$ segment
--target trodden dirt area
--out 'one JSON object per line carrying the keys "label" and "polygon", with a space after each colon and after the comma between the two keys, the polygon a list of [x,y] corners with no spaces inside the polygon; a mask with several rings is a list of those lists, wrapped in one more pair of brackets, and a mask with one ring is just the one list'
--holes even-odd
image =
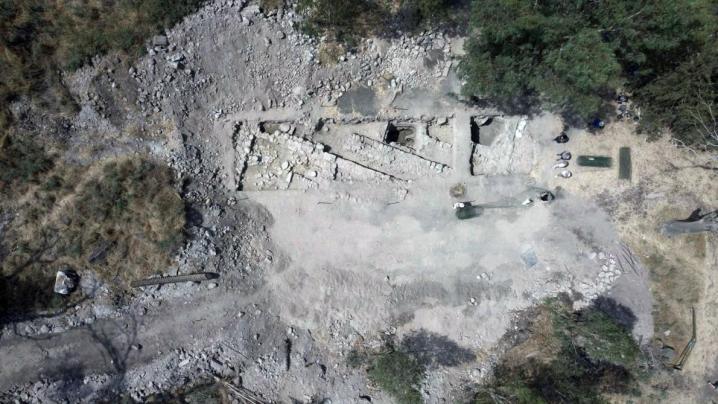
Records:
{"label": "trodden dirt area", "polygon": [[[666,139],[648,143],[627,123],[612,124],[598,134],[571,129],[566,145],[553,142],[564,126],[555,115],[513,116],[459,102],[455,69],[463,40],[438,33],[365,41],[357,53],[344,56],[334,65],[318,65],[318,43],[295,30],[297,16],[290,12],[266,16],[243,1],[215,1],[167,33],[168,46],[148,48],[148,54],[130,66],[110,55],[67,79],[83,106],[68,132],[78,156],[119,156],[141,152],[166,161],[183,181],[182,193],[189,206],[188,242],[165,275],[214,271],[220,278],[200,284],[176,284],[134,290],[120,299],[89,270],[81,271],[83,292],[91,298],[67,313],[4,324],[0,336],[0,397],[23,402],[94,402],[109,391],[125,391],[138,400],[216,375],[228,378],[267,402],[330,400],[334,403],[391,402],[391,398],[370,384],[363,373],[348,366],[345,356],[358,345],[379,347],[384,339],[426,335],[443,342],[439,352],[461,351],[460,359],[430,367],[420,393],[429,404],[466,400],[466,387],[486,379],[498,357],[497,344],[524,310],[562,292],[571,295],[578,309],[603,295],[628,308],[635,318],[633,334],[643,344],[665,344],[679,351],[690,336],[690,306],[696,306],[699,340],[675,391],[697,400],[708,399],[705,380],[718,378],[715,367],[718,312],[712,287],[716,268],[716,235],[665,237],[657,231],[664,220],[687,217],[693,209],[718,206],[715,172],[701,167],[708,157],[674,147]],[[577,167],[575,157],[582,154],[608,155],[617,162],[609,169]],[[618,180],[618,147],[632,147],[633,179]],[[485,206],[479,216],[459,221],[452,206],[459,201]],[[563,151],[572,152],[571,178],[557,177],[556,158]],[[546,203],[536,198],[535,189],[549,189],[556,198]],[[449,190],[461,183],[465,194],[456,198]]]}
{"label": "trodden dirt area", "polygon": [[[715,234],[707,233],[668,237],[660,233],[661,224],[669,220],[686,218],[697,208],[710,212],[718,203],[718,185],[715,169],[710,169],[714,156],[677,147],[665,139],[650,142],[637,135],[631,124],[610,125],[600,136],[586,136],[574,145],[574,150],[579,153],[617,156],[619,147],[632,147],[633,179],[629,183],[617,179],[617,169],[602,171],[588,168],[584,174],[577,170],[572,180],[563,184],[566,190],[596,201],[610,216],[620,238],[637,256],[648,273],[647,278],[653,301],[652,311],[655,324],[655,336],[651,343],[658,347],[671,346],[679,354],[691,337],[691,307],[696,309],[697,343],[682,372],[674,372],[675,379],[667,378],[655,384],[674,387],[665,400],[677,402],[708,402],[715,399],[715,392],[706,382],[715,380],[718,372],[715,360],[717,354],[715,345],[717,320],[715,285],[718,265],[717,246],[718,239]],[[633,290],[626,290],[617,285],[609,294],[632,294]]]}

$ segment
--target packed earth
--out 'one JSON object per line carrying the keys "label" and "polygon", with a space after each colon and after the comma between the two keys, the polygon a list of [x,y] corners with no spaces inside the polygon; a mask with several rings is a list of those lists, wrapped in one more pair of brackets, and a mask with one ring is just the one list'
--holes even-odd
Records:
{"label": "packed earth", "polygon": [[[438,30],[361,40],[355,51],[342,53],[329,64],[321,40],[299,30],[301,18],[290,8],[264,13],[256,3],[239,0],[215,0],[148,42],[145,55],[133,61],[113,52],[62,78],[81,107],[71,118],[50,118],[32,103],[14,102],[13,114],[24,117],[23,131],[44,131],[70,145],[63,159],[80,164],[145,155],[169,165],[178,191],[187,206],[186,240],[167,267],[148,268],[150,279],[209,273],[205,280],[129,287],[121,294],[90,268],[77,268],[77,293],[86,297],[64,311],[0,323],[0,402],[101,402],[116,393],[143,403],[156,395],[219,380],[232,386],[231,402],[388,403],[396,400],[348,360],[356,350],[379,350],[392,340],[429,358],[418,392],[426,403],[468,402],[472,387],[485,383],[522,328],[531,307],[562,295],[576,311],[606,299],[631,315],[631,335],[645,350],[666,351],[657,338],[679,351],[690,337],[690,306],[680,307],[684,322],[672,333],[656,324],[650,255],[660,250],[687,254],[683,266],[716,272],[715,233],[698,240],[660,234],[663,221],[688,217],[696,207],[718,207],[715,172],[694,167],[708,157],[680,149],[665,139],[650,143],[634,133],[633,122],[614,122],[598,133],[570,126],[558,115],[546,112],[519,116],[464,101],[457,67],[464,52],[464,38]],[[686,395],[695,401],[716,400],[706,380],[716,379],[715,344],[708,344],[718,324],[712,273],[703,280],[696,310],[699,340],[682,374]],[[580,155],[612,155],[616,164],[606,169],[576,163]],[[631,148],[632,176],[619,176],[619,148]],[[702,243],[703,256],[688,255],[686,243]],[[12,220],[0,212],[0,236]],[[469,208],[476,217],[460,218],[459,210]],[[566,144],[554,141],[563,132],[571,139]],[[650,152],[665,149],[664,158]]]}

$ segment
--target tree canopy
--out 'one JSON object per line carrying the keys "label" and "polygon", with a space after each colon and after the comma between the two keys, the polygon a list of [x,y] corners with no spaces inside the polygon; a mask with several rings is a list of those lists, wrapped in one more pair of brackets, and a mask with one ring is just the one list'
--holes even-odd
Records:
{"label": "tree canopy", "polygon": [[[648,119],[644,129],[655,130],[665,123],[683,135],[688,125],[675,126],[673,121],[661,117],[674,100],[654,104],[654,98],[670,99],[674,80],[692,82],[686,87],[712,87],[712,91],[703,90],[707,97],[714,95],[716,82],[693,76],[689,71],[699,65],[705,70],[716,64],[716,58],[700,55],[716,47],[716,3],[711,0],[644,0],[631,2],[616,0],[549,0],[539,1],[517,0],[486,0],[474,2],[471,21],[474,33],[468,42],[467,55],[462,65],[467,93],[489,98],[506,107],[546,106],[587,119],[600,112],[607,98],[620,88],[631,92],[639,99]],[[686,95],[695,96],[691,89]]]}

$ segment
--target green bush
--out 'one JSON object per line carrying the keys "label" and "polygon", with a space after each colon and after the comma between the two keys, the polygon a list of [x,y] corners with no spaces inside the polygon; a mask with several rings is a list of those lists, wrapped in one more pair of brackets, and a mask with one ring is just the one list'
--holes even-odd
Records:
{"label": "green bush", "polygon": [[[589,1],[568,2],[553,0],[538,2],[526,0],[488,0],[474,3],[472,26],[478,33],[470,38],[467,45],[468,52],[461,65],[466,84],[466,94],[488,97],[507,108],[524,108],[542,105],[587,119],[600,112],[617,88],[624,87],[637,94],[646,93],[640,100],[647,110],[656,112],[652,105],[661,105],[655,98],[672,98],[670,83],[660,84],[672,75],[689,82],[698,79],[679,67],[684,61],[716,47],[714,32],[718,26],[715,7],[710,0],[661,0],[650,2],[603,2],[598,6]],[[682,136],[687,128],[669,119],[651,119],[657,125],[667,124]],[[661,114],[667,112],[664,104],[659,110]]]}
{"label": "green bush", "polygon": [[370,380],[377,384],[380,388],[388,393],[396,399],[397,403],[404,404],[414,404],[422,402],[421,395],[418,388],[424,377],[424,370],[414,357],[399,351],[393,350],[387,353],[379,354],[374,357],[368,370],[368,376]]}
{"label": "green bush", "polygon": [[278,10],[284,8],[285,4],[284,0],[261,0],[260,2],[260,6],[262,10],[267,11],[273,11]]}
{"label": "green bush", "polygon": [[89,167],[69,167],[58,163],[50,170],[39,175],[34,186],[28,186],[25,194],[15,198],[15,218],[4,234],[1,250],[9,252],[0,265],[0,288],[8,288],[12,285],[21,285],[32,292],[5,292],[4,310],[29,310],[53,307],[57,298],[51,291],[56,268],[66,265],[76,270],[86,269],[95,271],[98,276],[122,289],[131,281],[165,269],[176,250],[184,239],[185,214],[183,201],[172,185],[173,177],[169,168],[141,158],[105,162]]}
{"label": "green bush", "polygon": [[381,21],[384,17],[385,9],[372,0],[298,0],[297,11],[305,17],[305,32],[329,35],[331,39],[352,45],[358,37],[366,36],[382,27]]}
{"label": "green bush", "polygon": [[550,325],[552,331],[547,340],[539,339],[546,337],[532,329],[531,336],[527,342],[534,350],[539,349],[532,357],[501,361],[497,366],[493,382],[478,391],[474,399],[475,404],[512,403],[606,403],[603,393],[635,394],[633,387],[637,371],[637,362],[640,352],[629,331],[605,313],[594,307],[587,308],[577,313],[572,312],[570,306],[558,299],[551,299],[544,304],[532,327],[543,321]]}
{"label": "green bush", "polygon": [[635,367],[640,353],[638,346],[630,333],[606,314],[597,310],[587,310],[580,317],[573,328],[575,334],[573,338],[577,345],[584,349],[589,358],[594,361],[608,363],[629,368]]}
{"label": "green bush", "polygon": [[49,170],[52,166],[52,159],[48,156],[43,148],[35,144],[29,139],[21,137],[11,137],[8,135],[0,136],[0,190],[7,192],[11,186],[37,181],[39,175]]}
{"label": "green bush", "polygon": [[196,10],[206,0],[90,0],[79,2],[60,2],[48,0],[0,0],[0,72],[0,101],[4,105],[0,110],[0,129],[10,125],[10,115],[6,107],[8,103],[20,96],[29,96],[52,111],[65,112],[72,110],[73,103],[62,83],[58,69],[74,70],[89,62],[93,56],[119,50],[133,57],[142,52],[144,43],[149,37],[178,22],[184,16]]}
{"label": "green bush", "polygon": [[[452,7],[452,0],[403,0],[401,3],[401,8],[416,14],[416,23],[410,25],[419,25],[420,22],[436,23],[448,17],[450,8]],[[406,18],[406,14],[402,17]]]}
{"label": "green bush", "polygon": [[682,63],[674,70],[666,73],[636,91],[636,97],[643,108],[642,118],[639,129],[650,135],[659,134],[664,127],[670,127],[675,138],[689,145],[707,145],[714,148],[718,146],[718,43],[713,47],[690,57]]}

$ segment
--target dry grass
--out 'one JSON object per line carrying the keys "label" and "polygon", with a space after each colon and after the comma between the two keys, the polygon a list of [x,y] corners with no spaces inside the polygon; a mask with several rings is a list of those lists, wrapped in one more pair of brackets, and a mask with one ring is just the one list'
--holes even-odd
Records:
{"label": "dry grass", "polygon": [[39,177],[36,183],[27,185],[25,194],[2,203],[16,212],[16,217],[2,241],[9,253],[2,265],[3,282],[38,287],[37,293],[30,295],[16,294],[6,297],[4,308],[18,310],[49,307],[53,298],[50,286],[56,269],[63,264],[77,270],[91,270],[110,283],[123,289],[130,281],[165,268],[183,239],[184,217],[184,203],[172,186],[172,173],[168,168],[145,159],[135,158],[100,162],[90,167],[71,167],[57,163]]}
{"label": "dry grass", "polygon": [[691,336],[691,323],[690,308],[698,304],[701,298],[704,287],[704,278],[697,272],[690,268],[695,268],[695,264],[684,257],[694,254],[700,254],[705,248],[705,240],[698,236],[685,241],[684,246],[686,254],[675,254],[665,253],[649,242],[642,242],[637,249],[644,257],[644,264],[650,273],[653,295],[655,302],[653,314],[656,337],[666,344],[680,349]]}
{"label": "dry grass", "polygon": [[635,376],[638,347],[628,331],[606,314],[593,307],[587,308],[578,313],[573,312],[570,305],[560,299],[551,299],[528,313],[528,323],[525,327],[526,339],[513,347],[502,357],[496,368],[494,378],[489,384],[480,387],[474,399],[473,404],[494,404],[500,402],[534,403],[565,402],[603,403],[607,394],[635,395]]}
{"label": "dry grass", "polygon": [[321,65],[328,66],[333,66],[337,64],[341,56],[346,52],[343,45],[339,44],[335,42],[321,42],[318,53],[318,59]]}
{"label": "dry grass", "polygon": [[619,180],[616,170],[583,173],[576,171],[571,181],[562,184],[567,190],[593,200],[607,198],[606,210],[611,216],[622,241],[628,245],[648,272],[653,300],[654,342],[658,347],[665,343],[680,352],[691,336],[691,306],[696,306],[698,337],[696,346],[682,373],[660,374],[661,380],[654,374],[643,386],[647,394],[657,396],[674,395],[682,401],[701,402],[696,396],[704,386],[707,372],[711,372],[712,363],[701,358],[715,358],[718,323],[717,299],[709,286],[716,281],[712,258],[716,246],[715,236],[693,235],[667,237],[658,232],[663,221],[686,218],[695,208],[714,209],[718,206],[718,184],[715,180],[715,171],[699,168],[716,164],[707,153],[694,153],[672,146],[669,136],[650,142],[637,135],[629,123],[610,124],[600,135],[573,137],[571,151],[575,154],[604,154],[616,156],[620,147],[629,146],[633,149],[633,178],[631,182]]}
{"label": "dry grass", "polygon": [[0,190],[6,196],[12,195],[30,183],[36,183],[40,175],[49,170],[52,166],[52,159],[46,154],[44,150],[29,139],[22,137],[12,137],[6,134],[0,136]]}
{"label": "dry grass", "polygon": [[263,11],[267,12],[276,11],[285,7],[285,0],[261,0],[260,3],[260,7]]}
{"label": "dry grass", "polygon": [[[92,57],[112,51],[119,51],[131,55],[137,55],[142,51],[145,40],[161,30],[174,24],[187,14],[195,10],[204,0],[154,0],[132,1],[106,0],[0,0],[0,72],[0,101],[5,104],[21,96],[29,96],[36,103],[53,112],[66,113],[74,111],[74,104],[61,80],[59,69],[74,70],[91,61]],[[5,105],[0,110],[0,129],[10,126],[10,115]]]}
{"label": "dry grass", "polygon": [[561,348],[559,341],[555,338],[555,334],[552,315],[549,306],[542,305],[537,308],[537,312],[531,323],[531,336],[508,351],[505,356],[505,363],[509,364],[513,367],[519,367],[525,365],[527,361],[531,360],[546,365],[557,355]]}

